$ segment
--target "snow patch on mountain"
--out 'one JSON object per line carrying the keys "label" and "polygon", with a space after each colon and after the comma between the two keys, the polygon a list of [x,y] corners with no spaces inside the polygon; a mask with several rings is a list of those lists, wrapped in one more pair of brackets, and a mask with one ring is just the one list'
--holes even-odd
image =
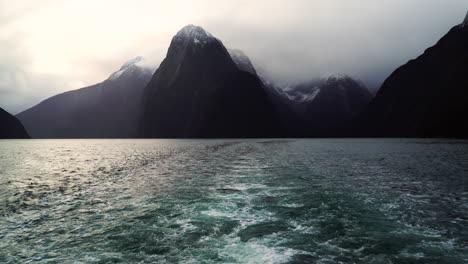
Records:
{"label": "snow patch on mountain", "polygon": [[342,74],[333,74],[331,75],[326,78],[325,77],[325,82],[333,82],[345,80],[351,78],[346,75]]}
{"label": "snow patch on mountain", "polygon": [[120,70],[118,71],[113,73],[108,79],[109,80],[113,80],[118,78],[123,74],[124,70]]}
{"label": "snow patch on mountain", "polygon": [[340,90],[345,90],[345,88],[343,85],[343,83],[355,83],[361,87],[362,88],[368,90],[367,88],[361,81],[354,79],[347,75],[343,74],[333,74],[328,77],[323,79],[323,83],[328,85],[332,85],[336,84],[339,86]]}
{"label": "snow patch on mountain", "polygon": [[321,89],[320,87],[314,87],[307,91],[308,92],[302,91],[298,91],[293,88],[285,91],[283,91],[284,95],[290,100],[298,103],[309,102],[313,101],[317,96],[320,93]]}
{"label": "snow patch on mountain", "polygon": [[314,87],[316,88],[312,91],[312,93],[305,95],[304,96],[302,100],[303,101],[313,101],[319,93],[322,90],[318,87]]}
{"label": "snow patch on mountain", "polygon": [[141,69],[144,68],[138,65],[144,61],[144,58],[140,56],[138,56],[136,57],[131,59],[124,63],[122,67],[117,71],[112,74],[108,79],[109,80],[114,80],[118,78],[123,74],[127,72],[131,73],[137,69]]}
{"label": "snow patch on mountain", "polygon": [[202,46],[210,41],[215,40],[215,39],[210,33],[205,31],[202,27],[190,24],[184,27],[174,36],[173,41],[180,42],[184,42],[191,43]]}
{"label": "snow patch on mountain", "polygon": [[126,69],[130,67],[131,67],[131,66],[143,61],[143,57],[139,56],[138,56],[134,58],[129,60],[123,64],[124,65],[120,68],[122,69]]}
{"label": "snow patch on mountain", "polygon": [[325,92],[329,89],[337,89],[342,92],[346,92],[348,88],[356,87],[357,84],[361,89],[368,90],[363,83],[348,76],[343,74],[332,74],[327,77],[314,80],[304,83],[288,84],[284,84],[280,85],[269,82],[264,81],[268,87],[270,87],[276,91],[276,93],[280,94],[292,102],[300,104],[314,101],[321,92]]}

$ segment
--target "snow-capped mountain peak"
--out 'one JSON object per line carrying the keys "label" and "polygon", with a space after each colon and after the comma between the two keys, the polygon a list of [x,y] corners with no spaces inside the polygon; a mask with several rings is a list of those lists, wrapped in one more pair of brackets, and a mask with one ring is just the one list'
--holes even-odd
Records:
{"label": "snow-capped mountain peak", "polygon": [[333,74],[328,77],[323,79],[323,85],[331,87],[337,87],[342,91],[344,91],[348,88],[345,88],[351,86],[356,87],[360,87],[360,89],[368,91],[367,87],[359,80],[350,77],[350,76],[343,74]]}
{"label": "snow-capped mountain peak", "polygon": [[144,60],[143,57],[139,56],[136,57],[131,59],[124,63],[121,69],[125,69],[140,62]]}
{"label": "snow-capped mountain peak", "polygon": [[191,24],[182,28],[176,35],[176,36],[183,37],[185,36],[186,38],[187,36],[196,37],[197,36],[201,38],[206,37],[212,37],[212,35],[204,30],[202,27]]}
{"label": "snow-capped mountain peak", "polygon": [[328,82],[338,81],[343,80],[350,78],[349,76],[342,74],[336,73],[331,75],[324,79]]}
{"label": "snow-capped mountain peak", "polygon": [[202,45],[213,39],[215,39],[211,34],[207,32],[201,27],[190,24],[184,27],[174,36],[174,40],[177,41],[182,41],[193,42],[193,44],[198,45]]}
{"label": "snow-capped mountain peak", "polygon": [[122,67],[117,71],[112,74],[112,75],[107,79],[112,80],[116,79],[121,76],[124,72],[130,71],[134,68],[139,66],[136,64],[139,63],[144,60],[143,57],[139,56],[136,57],[131,59],[124,63]]}

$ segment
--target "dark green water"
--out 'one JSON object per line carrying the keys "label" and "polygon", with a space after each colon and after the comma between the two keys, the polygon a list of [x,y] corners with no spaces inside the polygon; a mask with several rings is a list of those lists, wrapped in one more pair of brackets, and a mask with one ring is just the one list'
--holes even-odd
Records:
{"label": "dark green water", "polygon": [[468,263],[468,141],[393,139],[312,139],[307,140],[0,140],[0,263],[389,263]]}

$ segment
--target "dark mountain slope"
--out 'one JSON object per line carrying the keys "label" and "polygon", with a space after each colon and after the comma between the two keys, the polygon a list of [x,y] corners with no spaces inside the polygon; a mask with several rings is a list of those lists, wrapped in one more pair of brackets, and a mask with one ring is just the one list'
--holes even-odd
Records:
{"label": "dark mountain slope", "polygon": [[366,110],[353,122],[353,126],[357,129],[354,135],[376,137],[468,137],[468,123],[466,119],[468,112],[468,21],[454,27],[432,47],[427,49],[422,55],[395,70],[385,81],[375,98]]}
{"label": "dark mountain slope", "polygon": [[0,109],[0,139],[16,139],[29,138],[29,136],[25,129],[19,120],[1,108]]}
{"label": "dark mountain slope", "polygon": [[239,69],[244,71],[249,72],[252,74],[257,75],[257,73],[250,59],[242,50],[236,49],[229,49],[228,51],[232,59],[238,67]]}
{"label": "dark mountain slope", "polygon": [[108,79],[101,83],[77,90],[67,92],[54,96],[27,110],[17,115],[26,127],[33,138],[120,138],[137,137],[137,128],[140,115],[142,93],[144,88],[150,80],[152,71],[138,66],[134,63],[140,62],[141,58],[137,58],[128,62],[118,71],[112,74]]}
{"label": "dark mountain slope", "polygon": [[255,137],[270,137],[279,135],[279,122],[272,104],[269,99],[262,83],[256,75],[240,69],[233,60],[223,44],[200,27],[189,25],[180,30],[172,40],[167,55],[145,90],[144,95],[144,112],[141,122],[141,136],[146,137],[177,138]]}
{"label": "dark mountain slope", "polygon": [[284,88],[272,88],[273,91],[271,96],[275,98],[275,103],[281,114],[283,123],[289,130],[288,135],[296,137],[328,137],[337,135],[337,129],[347,123],[368,105],[372,98],[371,94],[363,84],[347,76],[341,75],[333,75],[325,79],[315,80],[290,87]]}

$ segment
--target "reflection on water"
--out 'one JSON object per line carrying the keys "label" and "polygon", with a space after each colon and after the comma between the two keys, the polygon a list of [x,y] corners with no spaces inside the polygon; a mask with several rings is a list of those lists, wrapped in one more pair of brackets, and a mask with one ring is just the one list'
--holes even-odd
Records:
{"label": "reflection on water", "polygon": [[259,263],[468,263],[468,141],[390,139],[312,139],[307,140],[0,140],[0,263]]}

